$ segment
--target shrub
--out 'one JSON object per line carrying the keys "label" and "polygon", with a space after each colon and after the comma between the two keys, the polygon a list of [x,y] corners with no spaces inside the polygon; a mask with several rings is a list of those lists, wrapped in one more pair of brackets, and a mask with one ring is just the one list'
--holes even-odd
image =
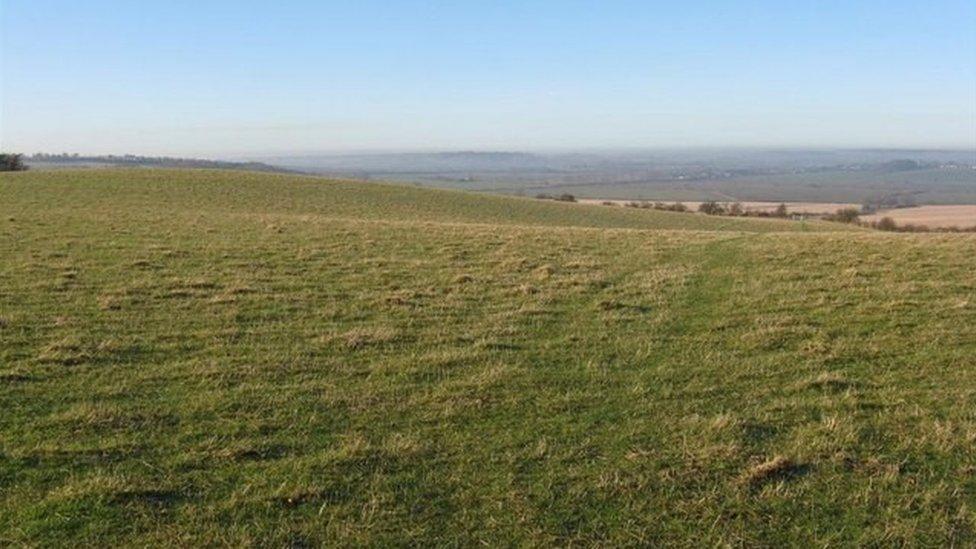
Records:
{"label": "shrub", "polygon": [[707,215],[721,215],[725,213],[724,207],[720,204],[714,201],[706,201],[708,202],[703,202],[698,206],[698,211]]}
{"label": "shrub", "polygon": [[788,216],[788,209],[785,203],[780,203],[773,212],[773,216],[784,218]]}
{"label": "shrub", "polygon": [[850,207],[852,208],[845,208],[839,209],[833,214],[825,218],[831,221],[835,221],[845,223],[855,223],[858,221],[860,213],[858,209]]}
{"label": "shrub", "polygon": [[742,216],[745,212],[743,207],[741,203],[735,202],[729,206],[728,213],[733,216]]}
{"label": "shrub", "polygon": [[574,195],[566,193],[556,196],[545,193],[540,193],[534,196],[536,199],[545,200],[551,200],[569,202],[576,202],[576,199]]}
{"label": "shrub", "polygon": [[10,154],[4,153],[0,155],[0,171],[26,171],[29,167],[23,162],[23,158],[21,154]]}
{"label": "shrub", "polygon": [[679,212],[684,212],[688,211],[687,206],[680,202],[670,204],[662,202],[655,202],[653,206],[656,210]]}
{"label": "shrub", "polygon": [[[646,209],[653,209],[662,211],[683,212],[688,212],[689,208],[684,204],[680,202],[670,203],[659,201],[652,202],[646,201],[630,201],[630,202],[623,204],[628,207]],[[720,210],[717,216],[724,212],[719,205]]]}
{"label": "shrub", "polygon": [[898,227],[895,221],[890,217],[883,217],[872,226],[878,230],[887,231],[896,231]]}

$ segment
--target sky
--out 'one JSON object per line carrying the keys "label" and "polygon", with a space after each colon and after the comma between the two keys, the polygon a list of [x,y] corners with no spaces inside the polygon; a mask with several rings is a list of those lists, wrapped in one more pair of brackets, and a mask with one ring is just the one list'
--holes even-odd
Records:
{"label": "sky", "polygon": [[677,1],[422,1],[72,0],[0,0],[0,148],[10,151],[157,154],[207,157],[373,150],[520,150],[719,147],[784,148],[811,147],[976,148],[976,4],[973,0]]}

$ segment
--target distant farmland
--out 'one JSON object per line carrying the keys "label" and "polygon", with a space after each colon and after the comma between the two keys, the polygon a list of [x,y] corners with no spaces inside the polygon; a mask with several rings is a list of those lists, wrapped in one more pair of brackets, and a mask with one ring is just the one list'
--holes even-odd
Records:
{"label": "distant farmland", "polygon": [[501,186],[495,189],[531,195],[538,192],[554,194],[568,193],[587,198],[701,201],[708,200],[753,202],[762,201],[853,203],[860,204],[880,201],[893,197],[907,200],[914,204],[976,204],[976,170],[955,170],[921,170],[891,173],[853,172],[838,171],[797,175],[739,177],[715,181],[682,181],[584,182],[570,185],[562,184],[518,186]]}
{"label": "distant farmland", "polygon": [[572,546],[973,546],[976,535],[976,234],[887,234],[824,222],[727,218],[271,174],[139,169],[0,174],[0,453],[0,544],[16,546]]}
{"label": "distant farmland", "polygon": [[373,154],[267,159],[274,163],[309,171],[350,177],[413,182],[429,186],[532,196],[539,194],[570,194],[583,198],[633,200],[850,203],[895,205],[956,204],[976,204],[976,151],[837,150],[833,151],[729,151],[664,151],[546,154],[470,152],[419,154]]}
{"label": "distant farmland", "polygon": [[[935,205],[880,209],[874,213],[861,215],[860,220],[867,223],[877,222],[886,217],[894,220],[897,225],[914,225],[936,230],[941,229],[968,229],[976,227],[976,205]],[[782,204],[786,206],[787,210],[790,214],[802,214],[816,216],[828,216],[842,209],[862,210],[862,205],[850,203],[782,202],[738,202],[745,213],[771,213]],[[649,201],[587,199],[579,199],[579,203],[591,205],[641,206],[654,205]],[[680,203],[687,207],[689,211],[695,212],[703,202],[685,201]],[[719,201],[723,206],[727,206],[733,202]],[[677,202],[665,202],[665,204],[677,204]]]}
{"label": "distant farmland", "polygon": [[876,221],[884,217],[891,217],[898,225],[911,224],[935,228],[947,228],[952,227],[963,228],[976,227],[976,205],[958,205],[950,206],[942,205],[940,206],[925,206],[887,210],[876,214],[862,217],[867,221]]}

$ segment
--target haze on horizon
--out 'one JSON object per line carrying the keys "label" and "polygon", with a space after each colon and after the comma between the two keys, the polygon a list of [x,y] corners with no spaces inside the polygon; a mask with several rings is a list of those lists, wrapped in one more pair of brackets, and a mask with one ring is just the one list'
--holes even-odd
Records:
{"label": "haze on horizon", "polygon": [[696,6],[646,2],[502,2],[479,6],[432,2],[246,2],[152,2],[36,0],[3,0],[0,79],[0,149],[22,152],[118,153],[217,156],[365,150],[522,150],[595,148],[804,147],[976,148],[976,3],[966,0],[789,3],[770,1],[715,1]]}

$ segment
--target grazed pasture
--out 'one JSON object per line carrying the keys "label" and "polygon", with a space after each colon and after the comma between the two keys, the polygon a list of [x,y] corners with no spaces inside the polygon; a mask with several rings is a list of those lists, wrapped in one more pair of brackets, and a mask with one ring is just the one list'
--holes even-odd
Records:
{"label": "grazed pasture", "polygon": [[33,545],[478,545],[893,545],[966,546],[976,540],[976,236],[842,232],[843,225],[715,218],[641,210],[595,207],[283,176],[164,171],[94,171],[0,176],[0,450],[0,542]]}

